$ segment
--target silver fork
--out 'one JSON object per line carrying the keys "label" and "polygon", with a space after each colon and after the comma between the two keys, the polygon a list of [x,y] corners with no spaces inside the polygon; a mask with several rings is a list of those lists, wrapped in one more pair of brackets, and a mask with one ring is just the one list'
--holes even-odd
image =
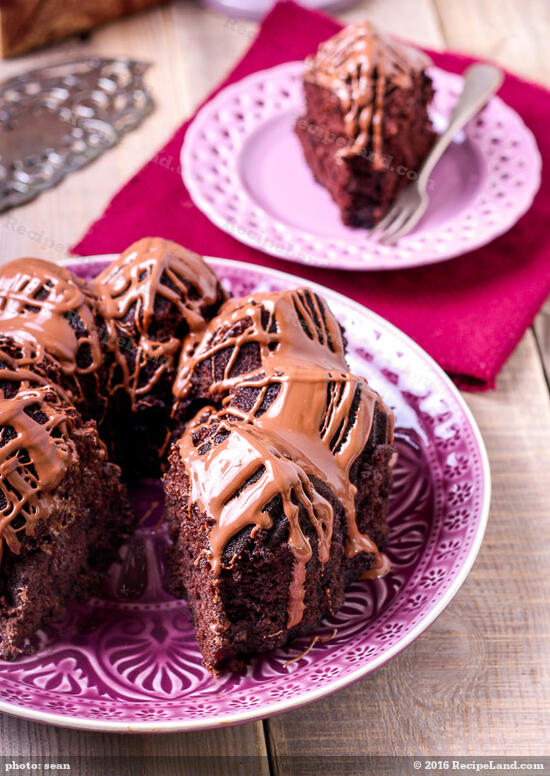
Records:
{"label": "silver fork", "polygon": [[414,183],[402,190],[389,212],[369,233],[369,237],[376,237],[379,242],[392,245],[415,226],[425,212],[428,204],[427,185],[430,174],[455,136],[499,88],[503,80],[503,72],[495,66],[480,63],[470,66],[465,72],[463,89],[453,111],[448,125],[444,132],[439,136],[423,164]]}

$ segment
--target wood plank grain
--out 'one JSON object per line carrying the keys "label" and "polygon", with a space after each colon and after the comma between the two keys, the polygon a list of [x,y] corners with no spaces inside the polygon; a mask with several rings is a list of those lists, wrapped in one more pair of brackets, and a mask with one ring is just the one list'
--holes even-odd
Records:
{"label": "wood plank grain", "polygon": [[[130,177],[165,143],[176,128],[190,113],[250,44],[247,35],[230,33],[224,17],[210,13],[191,3],[178,3],[139,14],[95,30],[86,42],[71,39],[56,47],[38,52],[21,60],[0,63],[0,76],[9,77],[21,71],[51,63],[70,56],[100,55],[111,56],[124,55],[153,63],[145,78],[156,101],[156,110],[117,146],[104,154],[90,165],[73,174],[29,204],[0,215],[0,256],[3,261],[22,255],[36,256],[56,260],[67,254],[69,246],[79,238],[91,222],[99,217],[111,198]],[[165,161],[179,166],[179,158]]]}
{"label": "wood plank grain", "polygon": [[[0,261],[23,255],[32,255],[55,260],[66,255],[68,248],[102,212],[112,196],[152,155],[215,85],[245,51],[255,33],[256,24],[244,22],[233,25],[222,15],[211,13],[192,3],[175,3],[107,25],[94,31],[86,41],[72,38],[53,48],[35,52],[25,58],[0,63],[0,77],[7,78],[29,68],[42,66],[68,57],[95,54],[106,56],[123,55],[154,62],[145,79],[157,103],[155,112],[120,143],[89,166],[69,176],[54,189],[43,193],[38,199],[16,210],[0,215]],[[362,0],[345,14],[345,21],[368,16],[382,27],[426,45],[441,46],[436,17],[428,0],[412,5],[408,0],[375,1]]]}
{"label": "wood plank grain", "polygon": [[550,60],[547,53],[550,27],[550,4],[545,0],[501,0],[497,2],[490,0],[435,0],[443,34],[449,48],[491,59],[527,78],[550,86]]}
{"label": "wood plank grain", "polygon": [[338,16],[346,23],[359,20],[367,19],[373,22],[383,30],[396,36],[423,46],[439,49],[444,46],[444,38],[441,32],[439,18],[433,6],[432,0],[416,0],[412,2],[408,0],[360,0]]}
{"label": "wood plank grain", "polygon": [[[0,77],[6,78],[29,68],[42,66],[67,57],[94,54],[106,56],[123,55],[154,62],[145,79],[156,99],[156,111],[118,145],[87,167],[69,176],[57,186],[27,205],[0,215],[0,260],[8,260],[24,254],[57,260],[66,255],[69,247],[102,212],[112,196],[157,150],[246,50],[256,30],[256,24],[244,22],[233,25],[222,15],[211,13],[192,3],[175,3],[113,23],[94,31],[86,41],[70,39],[55,47],[36,52],[22,59],[0,63]],[[361,0],[346,15],[346,20],[368,16],[383,27],[427,45],[439,46],[437,19],[428,0],[412,5],[407,0],[373,1]]]}
{"label": "wood plank grain", "polygon": [[547,383],[550,389],[550,300],[538,315],[535,320],[533,328],[537,344]]}
{"label": "wood plank grain", "polygon": [[[496,393],[467,397],[487,443],[493,474],[493,501],[490,524],[478,561],[458,596],[433,626],[410,648],[372,676],[327,701],[269,721],[269,743],[278,773],[315,773],[328,762],[323,756],[410,754],[545,754],[548,746],[547,735],[541,734],[549,712],[550,668],[550,619],[543,602],[549,591],[550,533],[547,520],[550,485],[548,481],[550,417],[548,396],[534,339],[529,332],[500,375]],[[532,35],[537,17],[534,3],[516,4],[485,1],[457,2],[437,0],[440,28],[449,47],[491,57],[531,77],[546,80],[546,72],[539,66],[548,24]],[[507,24],[515,32],[499,42],[496,33]]]}
{"label": "wood plank grain", "polygon": [[[548,441],[550,429],[548,397],[533,337],[529,333],[502,372],[496,393],[467,397],[487,440],[494,476],[493,510],[487,536],[477,563],[457,598],[425,635],[390,664],[354,687],[309,707],[269,721],[266,725],[277,773],[312,773],[327,765],[315,759],[317,755],[451,753],[542,754],[549,744],[544,735],[550,692],[548,593],[550,540],[548,534]],[[0,65],[0,78],[74,53],[122,54],[155,61],[147,79],[157,99],[157,111],[119,146],[32,203],[0,217],[0,260],[26,254],[58,259],[102,210],[121,184],[144,163],[247,47],[255,25],[242,23],[232,32],[224,16],[209,13],[190,3],[178,3],[113,24],[94,32],[85,43],[72,39],[53,49]],[[490,56],[533,78],[547,79],[544,58],[545,0],[528,0],[520,5],[508,0],[437,0],[438,15],[429,0],[364,0],[345,13],[346,20],[367,17],[396,34],[436,48],[450,46]],[[266,754],[260,724],[196,734],[157,736],[116,736],[62,730],[0,716],[0,753],[30,755],[194,756],[219,753],[221,767],[232,773],[246,773],[247,764],[228,755]],[[129,759],[118,772],[128,774],[135,768]]]}
{"label": "wood plank grain", "polygon": [[136,767],[139,773],[158,773],[164,776],[194,776],[199,772],[207,772],[213,776],[247,776],[251,773],[261,776],[270,776],[264,736],[261,722],[232,727],[221,727],[217,730],[178,734],[149,735],[111,734],[78,731],[34,723],[0,714],[0,756],[13,758],[34,757],[49,757],[58,761],[66,759],[73,764],[72,770],[82,776],[107,772],[123,776],[134,776]]}
{"label": "wood plank grain", "polygon": [[385,667],[348,689],[309,707],[269,721],[270,744],[278,773],[312,775],[323,765],[323,756],[451,754],[494,755],[544,755],[549,749],[543,723],[550,709],[550,611],[545,603],[550,595],[550,524],[547,518],[550,499],[550,405],[533,337],[529,331],[502,372],[496,392],[466,397],[476,416],[487,445],[493,475],[493,496],[491,514],[485,540],[472,572],[452,603],[423,636]]}

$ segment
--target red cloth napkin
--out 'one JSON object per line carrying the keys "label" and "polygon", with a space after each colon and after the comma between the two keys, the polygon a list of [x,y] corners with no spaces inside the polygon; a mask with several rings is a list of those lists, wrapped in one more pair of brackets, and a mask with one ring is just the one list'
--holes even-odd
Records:
{"label": "red cloth napkin", "polygon": [[[546,177],[531,209],[512,230],[489,245],[451,261],[416,269],[375,273],[317,269],[276,259],[242,244],[217,228],[193,205],[181,179],[179,157],[189,120],[174,135],[149,163],[114,197],[103,215],[72,250],[81,255],[120,252],[133,241],[149,234],[170,238],[202,254],[244,260],[289,272],[322,283],[360,302],[390,320],[424,347],[453,378],[460,387],[472,390],[494,387],[495,377],[550,292],[550,177]],[[336,21],[286,0],[277,4],[265,19],[249,50],[219,89],[255,71],[304,57],[341,27]],[[503,99],[519,112],[536,137],[545,164],[550,158],[550,134],[547,127],[550,110],[550,92],[508,74],[500,93]],[[458,54],[429,52],[437,66],[460,73],[472,60]],[[227,34],[239,34],[239,23],[229,21]]]}

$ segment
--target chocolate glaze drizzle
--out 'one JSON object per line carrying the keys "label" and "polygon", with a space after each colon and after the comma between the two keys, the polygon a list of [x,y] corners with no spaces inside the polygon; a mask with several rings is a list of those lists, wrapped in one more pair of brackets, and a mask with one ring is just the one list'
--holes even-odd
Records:
{"label": "chocolate glaze drizzle", "polygon": [[19,366],[1,352],[0,385],[0,562],[3,554],[4,542],[15,555],[20,552],[21,542],[17,534],[21,531],[32,536],[39,520],[44,518],[52,502],[51,498],[52,492],[64,477],[70,464],[76,460],[77,454],[71,436],[77,417],[61,392],[50,385],[41,382],[39,377]]}
{"label": "chocolate glaze drizzle", "polygon": [[[176,445],[192,483],[190,503],[212,516],[209,559],[215,576],[220,575],[223,552],[230,538],[251,525],[253,533],[271,527],[272,519],[265,507],[279,496],[289,528],[288,545],[293,557],[286,627],[296,626],[303,617],[307,566],[315,550],[321,565],[329,560],[335,518],[333,504],[317,491],[315,481],[322,481],[341,503],[346,519],[345,557],[371,552],[376,559],[371,575],[378,576],[388,571],[387,559],[357,526],[352,468],[368,442],[375,406],[391,419],[392,415],[365,380],[348,372],[342,331],[324,301],[307,288],[226,301],[219,315],[206,326],[205,317],[223,296],[214,272],[197,255],[167,241],[149,238],[137,242],[93,281],[82,282],[65,269],[34,258],[9,263],[0,269],[0,349],[0,561],[4,544],[15,554],[21,551],[21,534],[35,535],[39,523],[54,505],[54,491],[78,457],[72,435],[76,427],[86,430],[72,404],[86,400],[79,378],[91,374],[107,398],[120,389],[127,392],[136,410],[162,376],[171,375],[181,349],[181,361],[173,387],[175,407],[189,398],[197,369],[210,359],[212,364],[210,395],[217,406],[201,410]],[[56,374],[72,378],[66,391],[51,382],[51,373],[41,367],[50,359]],[[314,547],[299,522],[304,515],[313,527]],[[216,356],[226,353],[223,369],[218,369]],[[245,369],[254,351],[256,367]]]}
{"label": "chocolate glaze drizzle", "polygon": [[[121,388],[128,393],[135,410],[139,398],[147,395],[163,374],[172,367],[181,347],[181,324],[176,331],[153,332],[156,306],[162,299],[174,307],[176,319],[185,321],[190,332],[199,329],[205,325],[203,311],[214,305],[219,296],[219,284],[215,274],[199,255],[185,249],[175,243],[159,238],[144,238],[133,245],[96,278],[95,286],[100,314],[106,323],[107,337],[106,346],[114,358],[107,377],[107,390],[110,395]],[[144,366],[153,362],[156,368],[148,379],[143,379]],[[129,340],[135,339],[136,353],[129,359],[126,345]]]}
{"label": "chocolate glaze drizzle", "polygon": [[[361,552],[375,554],[375,575],[388,571],[387,560],[368,536],[358,530],[355,508],[356,488],[350,480],[351,469],[368,441],[375,404],[391,417],[377,393],[370,388],[364,378],[350,374],[345,359],[345,347],[341,329],[323,300],[306,288],[272,294],[258,294],[245,299],[227,301],[202,336],[191,336],[186,342],[174,391],[177,402],[189,396],[197,367],[210,358],[212,365],[211,397],[221,399],[221,409],[202,410],[176,444],[189,475],[191,488],[190,504],[213,516],[209,558],[215,576],[220,574],[222,553],[229,540],[250,524],[253,532],[271,527],[272,521],[265,507],[279,494],[289,527],[288,545],[295,559],[289,595],[287,628],[299,624],[303,614],[307,562],[312,558],[312,548],[299,523],[300,506],[305,511],[317,535],[317,550],[320,564],[328,562],[334,521],[333,506],[314,489],[312,477],[323,481],[337,497],[345,511],[347,528],[345,554],[348,559]],[[260,350],[260,365],[255,371],[243,373],[237,367],[244,351],[252,345]],[[231,353],[221,376],[213,356],[229,349]]]}
{"label": "chocolate glaze drizzle", "polygon": [[[172,367],[181,347],[181,320],[193,331],[206,323],[202,311],[213,305],[219,296],[218,282],[214,273],[199,256],[172,242],[158,238],[144,238],[133,245],[93,281],[84,282],[65,268],[40,259],[20,259],[4,265],[0,271],[0,336],[16,340],[22,351],[21,364],[37,366],[49,358],[66,375],[73,377],[71,396],[77,404],[85,399],[78,377],[85,374],[96,376],[96,392],[106,399],[119,389],[127,391],[136,410],[138,398],[149,393],[163,374]],[[161,300],[173,306],[175,325],[179,325],[180,331],[154,333],[155,309]],[[142,379],[144,366],[153,362],[155,366],[147,380]],[[107,367],[107,376],[98,372],[104,363]]]}
{"label": "chocolate glaze drizzle", "polygon": [[[81,377],[90,374],[95,398],[104,398],[105,404],[119,388],[130,394],[133,410],[166,372],[174,367],[186,330],[194,331],[206,324],[203,312],[224,297],[214,273],[198,255],[161,238],[146,238],[134,244],[93,281],[84,282],[65,268],[40,259],[19,259],[0,267],[0,561],[4,542],[14,554],[20,552],[19,531],[34,534],[38,521],[47,514],[53,493],[76,455],[71,433],[81,418],[72,405],[80,406],[87,400]],[[160,304],[169,306],[167,330],[156,330],[156,313]],[[141,379],[144,365],[154,365],[146,380]],[[106,452],[98,438],[98,446],[102,455]]]}
{"label": "chocolate glaze drizzle", "polygon": [[345,116],[345,132],[352,142],[338,151],[344,157],[356,155],[371,146],[373,154],[373,166],[377,169],[383,168],[383,124],[386,93],[396,88],[408,89],[412,87],[412,74],[421,72],[432,63],[423,52],[386,37],[366,21],[349,25],[339,33],[320,45],[316,55],[306,58],[304,80],[329,90],[338,98]]}
{"label": "chocolate glaze drizzle", "polygon": [[0,338],[16,341],[21,351],[20,365],[34,367],[41,365],[46,359],[50,359],[64,375],[71,376],[75,387],[74,399],[79,401],[83,398],[78,376],[97,372],[103,360],[102,348],[94,318],[94,302],[93,287],[73,275],[68,269],[40,259],[19,259],[6,264],[0,269]]}

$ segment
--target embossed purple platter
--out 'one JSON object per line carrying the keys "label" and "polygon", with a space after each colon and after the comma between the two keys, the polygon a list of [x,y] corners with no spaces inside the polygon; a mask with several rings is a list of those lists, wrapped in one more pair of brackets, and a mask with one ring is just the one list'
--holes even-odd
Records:
{"label": "embossed purple platter", "polygon": [[[324,287],[308,284],[324,295],[348,334],[350,367],[366,376],[395,410],[398,454],[390,513],[391,532],[388,550],[393,569],[385,579],[353,583],[340,613],[324,621],[316,633],[254,660],[245,676],[222,675],[217,681],[203,669],[186,603],[174,599],[162,590],[163,548],[168,540],[162,520],[162,492],[158,483],[150,482],[133,491],[132,500],[141,519],[136,533],[111,570],[103,598],[72,605],[66,622],[38,635],[39,652],[12,663],[0,661],[0,711],[43,722],[88,730],[151,732],[184,731],[245,722],[293,709],[343,688],[384,664],[418,637],[443,610],[461,586],[480,548],[489,510],[490,478],[488,462],[481,435],[464,401],[444,373],[425,352],[400,331],[364,307]],[[210,259],[227,288],[237,295],[295,287],[307,282],[274,270],[226,260]],[[106,256],[69,262],[80,275],[95,275],[105,264]],[[303,657],[315,634],[320,637]]]}
{"label": "embossed purple platter", "polygon": [[[183,179],[194,202],[214,224],[242,242],[278,257],[311,265],[353,270],[400,269],[443,261],[480,247],[511,228],[530,206],[540,184],[541,158],[533,135],[516,112],[496,97],[460,132],[435,169],[430,180],[428,210],[414,230],[390,247],[370,239],[368,230],[348,228],[341,223],[338,209],[326,190],[315,182],[292,126],[303,113],[302,62],[290,62],[251,75],[225,88],[202,108],[187,131],[181,154]],[[462,77],[433,66],[430,70],[436,92],[431,113],[437,131],[445,128],[462,86]],[[406,175],[412,171],[395,168],[388,158],[388,173]]]}

